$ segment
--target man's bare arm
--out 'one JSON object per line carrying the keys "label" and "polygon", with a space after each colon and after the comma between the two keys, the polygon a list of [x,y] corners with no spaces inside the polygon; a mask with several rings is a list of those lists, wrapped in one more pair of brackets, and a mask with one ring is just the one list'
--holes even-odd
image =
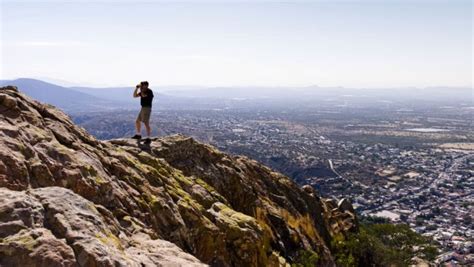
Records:
{"label": "man's bare arm", "polygon": [[135,89],[135,90],[133,94],[134,99],[135,98],[139,97],[138,91],[139,89],[138,85]]}

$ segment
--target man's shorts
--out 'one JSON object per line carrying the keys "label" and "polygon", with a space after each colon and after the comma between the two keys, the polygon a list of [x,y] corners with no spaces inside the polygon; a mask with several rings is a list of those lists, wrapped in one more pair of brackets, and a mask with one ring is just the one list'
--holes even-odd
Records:
{"label": "man's shorts", "polygon": [[138,115],[137,120],[145,123],[149,123],[150,119],[151,111],[151,107],[142,107]]}

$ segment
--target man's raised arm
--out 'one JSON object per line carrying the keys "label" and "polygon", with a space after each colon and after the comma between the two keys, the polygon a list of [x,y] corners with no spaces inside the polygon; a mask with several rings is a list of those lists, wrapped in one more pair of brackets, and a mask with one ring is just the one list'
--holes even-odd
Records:
{"label": "man's raised arm", "polygon": [[138,92],[138,91],[140,87],[141,86],[137,85],[134,91],[133,96],[135,98],[139,97],[140,96]]}

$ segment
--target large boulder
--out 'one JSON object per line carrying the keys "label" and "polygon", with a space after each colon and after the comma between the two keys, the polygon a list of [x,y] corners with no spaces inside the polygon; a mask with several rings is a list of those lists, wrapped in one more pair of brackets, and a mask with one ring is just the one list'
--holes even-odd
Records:
{"label": "large boulder", "polygon": [[129,233],[109,212],[69,190],[61,187],[47,187],[21,191],[14,191],[0,187],[0,266],[149,266],[205,266],[200,261],[170,242],[158,239],[153,240],[145,233]]}

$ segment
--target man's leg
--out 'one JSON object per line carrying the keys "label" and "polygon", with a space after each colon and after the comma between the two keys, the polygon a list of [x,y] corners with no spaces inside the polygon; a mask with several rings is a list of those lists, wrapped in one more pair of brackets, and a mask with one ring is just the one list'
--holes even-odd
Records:
{"label": "man's leg", "polygon": [[136,129],[136,133],[137,135],[141,135],[141,124],[140,120],[136,120],[135,125]]}
{"label": "man's leg", "polygon": [[150,120],[151,112],[151,107],[149,108],[144,108],[143,111],[143,120],[142,120],[145,125],[146,129],[147,137],[145,140],[145,143],[148,144],[151,142],[151,138],[150,140],[151,134]]}
{"label": "man's leg", "polygon": [[133,139],[141,139],[141,123],[138,117],[135,123],[136,133],[132,138]]}
{"label": "man's leg", "polygon": [[147,134],[147,137],[150,138],[151,134],[151,128],[148,121],[146,122],[144,122]]}

